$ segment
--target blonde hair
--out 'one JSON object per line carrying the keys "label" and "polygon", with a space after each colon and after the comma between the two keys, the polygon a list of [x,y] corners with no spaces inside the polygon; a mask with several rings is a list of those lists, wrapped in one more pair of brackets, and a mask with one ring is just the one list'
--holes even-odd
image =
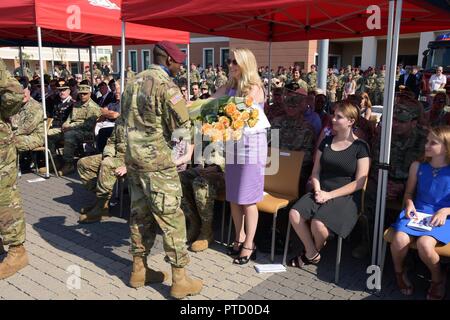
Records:
{"label": "blonde hair", "polygon": [[365,99],[364,106],[365,107],[369,109],[373,108],[372,107],[372,104],[369,96],[366,92],[362,92],[364,93],[360,93],[362,94],[360,95],[362,99]]}
{"label": "blonde hair", "polygon": [[[429,133],[435,137],[439,142],[443,143],[443,144],[446,149],[446,162],[450,164],[450,126],[446,125],[442,126],[433,127],[429,129]],[[423,157],[424,161],[429,162],[431,161],[431,157]]]}
{"label": "blonde hair", "polygon": [[354,104],[349,101],[345,100],[337,102],[336,101],[335,108],[335,114],[337,110],[341,111],[345,117],[349,119],[354,121],[353,128],[357,125],[358,120],[360,116],[359,114],[359,110]]}
{"label": "blonde hair", "polygon": [[250,93],[252,86],[256,85],[257,86],[262,89],[263,85],[258,73],[258,69],[256,59],[253,53],[248,49],[238,48],[233,50],[234,57],[240,69],[241,73],[241,77],[239,81],[231,77],[227,83],[226,88],[228,89],[232,88],[236,89],[236,96],[246,96]]}

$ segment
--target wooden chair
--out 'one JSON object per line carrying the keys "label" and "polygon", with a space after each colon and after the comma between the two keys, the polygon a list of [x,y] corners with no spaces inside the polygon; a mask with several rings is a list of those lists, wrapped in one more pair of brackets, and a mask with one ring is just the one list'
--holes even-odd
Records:
{"label": "wooden chair", "polygon": [[[343,238],[340,236],[338,236],[337,243],[337,249],[335,269],[335,278],[334,282],[337,284],[339,282],[340,270],[341,261],[342,247],[342,242]],[[286,265],[286,261],[289,242],[291,225],[290,220],[288,220],[288,224],[287,228],[285,245],[284,249],[283,258],[283,262],[282,260],[283,265]],[[362,216],[363,216],[365,205],[365,193],[368,179],[366,179],[363,189],[361,191],[361,202],[360,211],[358,214],[358,219]]]}
{"label": "wooden chair", "polygon": [[[32,157],[36,171],[36,173],[38,169],[37,152],[44,152],[46,151],[45,146],[41,146],[43,147],[38,147],[32,150],[31,149],[32,155]],[[53,168],[54,174],[55,172],[56,177],[59,177],[57,168],[56,167],[51,151],[48,149],[47,148],[48,155],[50,159]],[[51,127],[53,119],[54,118],[47,118],[47,133]]]}

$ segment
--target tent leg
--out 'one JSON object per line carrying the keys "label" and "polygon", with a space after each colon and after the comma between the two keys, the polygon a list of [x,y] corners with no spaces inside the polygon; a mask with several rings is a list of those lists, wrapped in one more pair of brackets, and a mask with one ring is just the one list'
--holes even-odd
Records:
{"label": "tent leg", "polygon": [[45,158],[46,172],[44,176],[46,178],[50,178],[49,169],[48,147],[47,128],[47,119],[46,108],[45,93],[44,72],[42,56],[42,42],[41,27],[37,27],[38,47],[39,60],[40,72],[40,78],[41,90],[42,104],[44,119],[44,140],[45,154]]}
{"label": "tent leg", "polygon": [[23,65],[23,57],[22,46],[19,46],[19,55],[20,71],[20,75],[23,76],[24,76]]}
{"label": "tent leg", "polygon": [[125,23],[126,22],[122,21],[122,25],[121,44],[121,60],[120,77],[121,93],[125,92],[124,91],[125,85],[125,53],[126,55],[125,48],[126,50],[125,45]]}
{"label": "tent leg", "polygon": [[51,74],[50,75],[52,80],[54,77],[54,72],[55,68],[54,57],[54,47],[50,48],[52,49],[52,62],[51,66],[52,66]]}
{"label": "tent leg", "polygon": [[326,92],[326,85],[327,75],[328,65],[329,43],[329,39],[323,39],[325,40],[320,40],[319,45],[319,58],[318,83],[318,87]]}
{"label": "tent leg", "polygon": [[190,83],[190,43],[188,43],[187,46],[187,80],[187,85],[188,99],[190,99],[191,86]]}
{"label": "tent leg", "polygon": [[90,70],[91,86],[92,94],[94,91],[94,82],[93,65],[92,48],[92,46],[89,46],[89,62]]}
{"label": "tent leg", "polygon": [[268,94],[267,98],[268,104],[270,103],[271,99],[271,90],[272,72],[271,73],[272,65],[272,41],[269,41],[269,71],[268,88]]}
{"label": "tent leg", "polygon": [[81,66],[81,59],[80,48],[78,48],[78,71],[80,74],[84,74],[83,73]]}

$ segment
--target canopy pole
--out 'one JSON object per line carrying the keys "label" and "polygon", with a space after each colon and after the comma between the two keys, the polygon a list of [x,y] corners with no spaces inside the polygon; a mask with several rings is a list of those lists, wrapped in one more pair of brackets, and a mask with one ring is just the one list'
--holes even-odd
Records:
{"label": "canopy pole", "polygon": [[268,102],[266,103],[270,104],[271,98],[271,88],[272,74],[271,69],[272,71],[272,40],[270,40],[269,43],[269,71],[268,88]]}
{"label": "canopy pole", "polygon": [[125,40],[125,21],[122,21],[122,25],[121,44],[121,60],[120,65],[121,63],[120,72],[120,76],[121,82],[120,80],[121,89],[121,93],[125,92],[124,91],[125,85]]}
{"label": "canopy pole", "polygon": [[[382,130],[385,133],[382,135],[385,139],[381,146],[380,155],[384,155],[384,163],[389,164],[390,162],[390,152],[392,129],[392,122],[395,93],[395,77],[398,51],[400,28],[402,9],[402,4],[403,0],[397,0],[396,2],[395,19],[393,25],[392,41],[390,59],[387,71],[388,76],[385,86],[388,90],[388,96],[384,98],[383,117],[384,118],[383,122]],[[376,212],[379,216],[377,252],[377,265],[381,266],[384,257],[382,250],[384,227],[386,193],[388,177],[388,169],[386,165],[383,169],[383,187],[380,199],[380,203],[377,203],[377,209],[379,206],[380,210]],[[394,1],[390,0],[390,11],[394,9]]]}
{"label": "canopy pole", "polygon": [[40,70],[40,77],[42,105],[43,110],[44,122],[44,138],[45,156],[45,160],[46,172],[44,176],[47,180],[50,176],[49,171],[48,145],[47,130],[47,123],[46,104],[45,93],[44,72],[42,56],[42,44],[41,27],[37,27],[38,47],[39,62]]}
{"label": "canopy pole", "polygon": [[20,76],[24,76],[23,63],[23,57],[22,46],[19,46],[19,55],[20,71]]}
{"label": "canopy pole", "polygon": [[78,70],[80,74],[83,74],[81,67],[81,59],[80,48],[78,48]]}
{"label": "canopy pole", "polygon": [[55,78],[54,77],[55,68],[54,59],[54,47],[51,48],[52,52],[52,59],[51,64],[52,68],[51,75],[51,79]]}
{"label": "canopy pole", "polygon": [[89,46],[89,61],[90,73],[91,85],[92,93],[94,93],[94,82],[93,65],[92,48],[92,46]]}
{"label": "canopy pole", "polygon": [[319,41],[319,56],[318,83],[318,87],[326,92],[327,73],[328,65],[329,43],[329,39],[324,39]]}
{"label": "canopy pole", "polygon": [[[191,87],[190,82],[190,42],[187,45],[187,86],[188,98],[188,102],[190,99],[190,91]],[[190,39],[188,40],[190,41]]]}

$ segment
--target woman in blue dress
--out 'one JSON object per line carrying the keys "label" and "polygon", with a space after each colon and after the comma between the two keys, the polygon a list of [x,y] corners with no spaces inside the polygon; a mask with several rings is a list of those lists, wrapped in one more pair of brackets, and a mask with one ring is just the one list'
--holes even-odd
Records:
{"label": "woman in blue dress", "polygon": [[[411,295],[414,289],[404,268],[404,261],[411,242],[415,237],[419,256],[431,272],[431,283],[426,299],[433,300],[443,299],[445,295],[445,285],[446,275],[440,265],[440,258],[435,249],[436,244],[441,243],[446,244],[450,243],[450,224],[449,220],[450,212],[450,126],[443,126],[430,129],[425,147],[425,162],[415,162],[411,165],[404,197],[405,208],[392,226],[396,231],[391,246],[391,252],[393,260],[397,284],[402,294]],[[418,212],[433,214],[430,225],[432,226],[431,231],[419,231],[406,226],[410,220]]]}

